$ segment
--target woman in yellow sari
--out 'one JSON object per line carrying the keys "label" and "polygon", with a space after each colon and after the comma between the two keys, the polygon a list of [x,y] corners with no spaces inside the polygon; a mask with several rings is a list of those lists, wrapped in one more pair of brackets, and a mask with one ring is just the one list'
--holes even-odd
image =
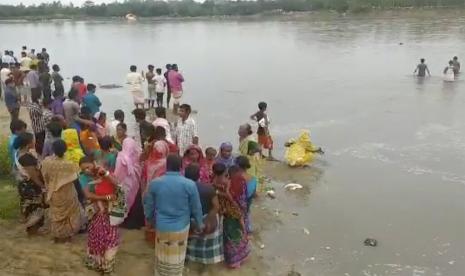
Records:
{"label": "woman in yellow sari", "polygon": [[71,237],[77,233],[82,225],[84,216],[79,202],[77,193],[73,182],[78,178],[79,166],[64,158],[66,150],[66,145],[62,139],[54,142],[52,146],[54,155],[48,157],[43,161],[41,170],[47,191],[46,196],[46,202],[50,207],[51,233],[53,235],[55,242],[65,242],[70,241]]}
{"label": "woman in yellow sari", "polygon": [[68,128],[70,129],[63,130],[62,135],[63,140],[66,144],[67,149],[64,155],[65,159],[70,161],[79,166],[79,162],[82,157],[84,157],[84,153],[80,145],[78,133],[76,129]]}
{"label": "woman in yellow sari", "polygon": [[[66,145],[66,151],[64,154],[64,159],[70,161],[74,164],[78,166],[81,159],[85,155],[81,147],[77,130],[72,128],[67,129],[62,131],[62,138]],[[84,194],[78,180],[76,180],[74,184],[78,195],[79,202],[84,203]]]}

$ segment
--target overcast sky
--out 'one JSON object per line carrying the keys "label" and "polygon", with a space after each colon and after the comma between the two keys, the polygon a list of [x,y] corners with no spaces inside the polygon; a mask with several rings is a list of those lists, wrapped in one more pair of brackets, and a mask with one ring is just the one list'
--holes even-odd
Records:
{"label": "overcast sky", "polygon": [[[26,5],[38,4],[46,2],[53,2],[53,0],[0,0],[1,5],[2,4],[8,4],[17,5],[21,3],[22,3]],[[64,4],[68,4],[71,2],[75,5],[81,5],[87,0],[62,0],[64,1],[60,1]],[[114,0],[93,0],[94,3],[98,4],[103,3],[114,2]]]}

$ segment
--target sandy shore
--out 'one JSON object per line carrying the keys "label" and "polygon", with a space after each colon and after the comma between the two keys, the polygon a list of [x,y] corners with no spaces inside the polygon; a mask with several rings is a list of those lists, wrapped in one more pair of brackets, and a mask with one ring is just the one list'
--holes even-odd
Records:
{"label": "sandy shore", "polygon": [[[43,236],[27,237],[23,228],[17,221],[0,221],[0,245],[0,267],[1,275],[99,275],[86,269],[82,261],[85,255],[86,235],[77,235],[70,244],[54,244],[50,236]],[[273,260],[269,256],[277,256],[280,252],[268,249],[267,245],[279,239],[279,236],[285,234],[276,231],[282,223],[273,208],[274,200],[262,195],[255,201],[252,211],[254,233],[252,239],[252,255],[245,265],[239,270],[230,270],[221,265],[205,266],[191,263],[186,266],[185,275],[286,275],[292,268],[292,264],[287,265],[278,271],[271,269],[276,266],[272,264]],[[153,271],[154,257],[153,249],[145,242],[143,231],[131,230],[122,230],[122,240],[121,247],[118,253],[115,275],[152,275]],[[292,182],[307,183],[316,177],[318,178],[318,173],[311,169],[293,170],[279,162],[265,163],[264,172],[269,179],[268,185],[276,189],[278,200],[283,200],[287,196],[282,188],[282,184]],[[1,134],[9,134],[9,117],[2,102],[0,109]],[[307,194],[311,190],[306,184],[301,194]],[[21,117],[27,120],[27,112],[22,108]]]}

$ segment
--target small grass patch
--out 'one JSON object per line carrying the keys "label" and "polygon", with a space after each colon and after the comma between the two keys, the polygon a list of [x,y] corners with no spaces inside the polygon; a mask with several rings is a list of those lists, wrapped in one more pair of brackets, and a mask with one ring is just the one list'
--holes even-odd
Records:
{"label": "small grass patch", "polygon": [[11,177],[9,178],[5,177],[1,177],[0,180],[0,219],[8,219],[6,220],[14,219],[19,217],[20,210],[19,203],[19,199],[15,182]]}

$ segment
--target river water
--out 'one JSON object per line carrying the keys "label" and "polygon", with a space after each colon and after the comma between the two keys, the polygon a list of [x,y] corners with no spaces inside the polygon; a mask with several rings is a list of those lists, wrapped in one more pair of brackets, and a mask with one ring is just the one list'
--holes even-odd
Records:
{"label": "river water", "polygon": [[[465,58],[465,14],[438,13],[427,17],[408,14],[365,17],[322,17],[177,21],[143,21],[131,24],[120,21],[65,22],[57,21],[44,23],[0,22],[1,48],[10,48],[19,52],[21,44],[37,48],[46,47],[51,55],[51,62],[60,64],[64,77],[81,74],[87,82],[124,84],[124,79],[130,65],[134,64],[141,68],[150,63],[159,66],[169,63],[177,63],[185,77],[185,100],[196,110],[202,145],[215,145],[228,140],[236,141],[237,125],[248,121],[249,115],[256,111],[256,104],[262,100],[268,102],[277,157],[282,159],[284,142],[304,128],[310,128],[314,142],[326,149],[326,155],[316,162],[309,177],[294,177],[307,187],[296,193],[283,193],[275,200],[268,203],[270,208],[289,213],[298,212],[299,216],[279,215],[279,222],[260,233],[266,246],[263,253],[266,275],[283,275],[292,265],[303,275],[465,275],[465,84],[463,75],[454,83],[443,83],[442,70],[454,55]],[[104,102],[104,110],[110,113],[116,108],[132,109],[131,98],[124,89],[100,90],[98,94]],[[421,57],[426,58],[433,77],[420,80],[411,75]],[[369,237],[378,239],[378,247],[371,248],[363,246],[363,240]],[[286,171],[283,182],[292,180],[294,172]],[[310,235],[303,234],[302,228],[308,228]]]}

